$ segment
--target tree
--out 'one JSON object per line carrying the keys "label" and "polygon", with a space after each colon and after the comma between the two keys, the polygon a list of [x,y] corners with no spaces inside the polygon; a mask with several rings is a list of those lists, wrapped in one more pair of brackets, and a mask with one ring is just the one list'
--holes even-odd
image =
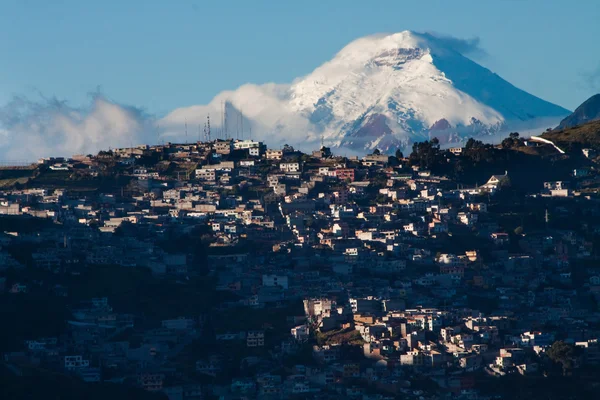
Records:
{"label": "tree", "polygon": [[503,190],[508,189],[512,187],[512,184],[511,179],[507,176],[500,180],[500,181],[498,184],[498,188],[499,190]]}
{"label": "tree", "polygon": [[568,371],[572,369],[574,365],[574,360],[576,356],[576,351],[575,346],[568,344],[563,341],[556,341],[547,352],[548,356],[552,361],[561,365],[563,370],[563,374],[566,375]]}
{"label": "tree", "polygon": [[381,153],[381,151],[377,148],[375,148],[373,152],[373,155],[380,155]]}
{"label": "tree", "polygon": [[473,138],[469,138],[465,145],[465,149],[467,150],[484,148],[485,146],[483,142],[478,140],[476,140]]}
{"label": "tree", "polygon": [[501,143],[501,146],[506,149],[508,149],[516,147],[523,145],[523,141],[520,139],[519,134],[518,132],[511,132],[508,137],[504,139]]}
{"label": "tree", "polygon": [[396,158],[399,160],[403,158],[404,158],[402,151],[399,149],[397,149],[395,153]]}
{"label": "tree", "polygon": [[465,149],[468,150],[474,147],[475,139],[471,138],[469,138],[466,143],[465,145]]}
{"label": "tree", "polygon": [[422,168],[434,169],[442,164],[443,159],[442,154],[440,151],[440,146],[438,138],[434,138],[431,141],[417,142],[413,144],[412,152],[409,157],[409,159],[412,165],[417,165]]}

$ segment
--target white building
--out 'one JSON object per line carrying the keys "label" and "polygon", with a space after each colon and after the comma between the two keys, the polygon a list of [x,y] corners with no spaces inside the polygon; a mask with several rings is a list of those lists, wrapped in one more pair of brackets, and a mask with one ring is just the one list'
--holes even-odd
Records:
{"label": "white building", "polygon": [[263,146],[262,142],[256,142],[252,140],[242,140],[234,142],[233,147],[234,149],[238,150],[242,150],[254,148],[259,148]]}
{"label": "white building", "polygon": [[280,170],[284,171],[285,172],[299,172],[300,170],[300,163],[296,162],[293,162],[289,163],[281,163],[280,166]]}
{"label": "white building", "polygon": [[300,341],[304,341],[308,339],[309,338],[310,330],[308,326],[306,325],[301,325],[295,327],[291,329],[291,334],[294,338],[295,340]]}
{"label": "white building", "polygon": [[215,169],[197,169],[196,172],[196,178],[200,180],[207,181],[215,181],[216,179],[216,173]]}
{"label": "white building", "polygon": [[266,158],[270,160],[281,160],[283,156],[283,150],[279,150],[269,149],[266,152]]}

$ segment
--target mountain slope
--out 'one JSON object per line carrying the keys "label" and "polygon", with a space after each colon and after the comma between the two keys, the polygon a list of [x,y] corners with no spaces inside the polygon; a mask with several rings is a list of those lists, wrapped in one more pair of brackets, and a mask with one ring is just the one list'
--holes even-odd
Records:
{"label": "mountain slope", "polygon": [[574,127],[591,121],[600,120],[600,94],[596,94],[583,103],[570,115],[561,121],[557,128],[558,129],[562,129]]}

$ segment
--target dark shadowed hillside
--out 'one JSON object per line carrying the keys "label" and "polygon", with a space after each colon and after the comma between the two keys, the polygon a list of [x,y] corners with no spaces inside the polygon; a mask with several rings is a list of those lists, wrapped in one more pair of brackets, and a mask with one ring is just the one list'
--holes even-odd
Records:
{"label": "dark shadowed hillside", "polygon": [[600,119],[600,94],[596,94],[583,103],[570,115],[561,121],[557,129],[561,129],[570,128]]}

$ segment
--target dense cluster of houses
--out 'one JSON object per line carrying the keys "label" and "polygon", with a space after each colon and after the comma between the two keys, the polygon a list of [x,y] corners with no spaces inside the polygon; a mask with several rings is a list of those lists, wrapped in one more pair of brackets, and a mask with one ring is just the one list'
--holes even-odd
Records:
{"label": "dense cluster of houses", "polygon": [[[61,176],[65,181],[0,191],[0,217],[16,219],[36,229],[3,228],[0,234],[0,293],[4,296],[28,296],[41,293],[65,299],[71,314],[60,337],[25,337],[21,348],[3,354],[3,362],[17,369],[28,364],[76,375],[87,382],[119,382],[166,394],[170,400],[186,400],[216,397],[224,399],[280,399],[289,397],[379,399],[402,397],[420,399],[448,398],[485,399],[476,384],[475,373],[497,378],[508,374],[541,375],[554,360],[546,354],[558,340],[575,348],[574,369],[600,364],[600,272],[597,243],[600,209],[598,199],[580,190],[581,173],[570,181],[547,182],[521,202],[541,219],[534,228],[505,229],[514,203],[496,195],[511,181],[508,172],[492,175],[483,186],[465,187],[452,180],[410,165],[409,159],[375,153],[361,157],[335,157],[326,146],[308,155],[287,146],[272,150],[259,141],[230,139],[188,144],[169,144],[118,149],[98,154],[39,160],[43,176]],[[191,288],[199,276],[214,279],[214,307],[184,316],[175,304],[168,319],[155,320],[113,305],[111,296],[73,298],[72,278],[102,267],[148,270],[154,280]],[[213,343],[190,363],[191,348],[200,343]],[[34,280],[28,272],[42,270],[56,279]],[[178,245],[176,238],[198,236],[194,246]],[[576,226],[558,227],[552,221],[577,218]],[[77,186],[81,181],[99,182],[91,191]],[[447,157],[460,157],[461,149],[451,149]],[[124,180],[124,184],[102,186],[101,182]],[[432,383],[425,389],[414,383],[425,379]]]}

